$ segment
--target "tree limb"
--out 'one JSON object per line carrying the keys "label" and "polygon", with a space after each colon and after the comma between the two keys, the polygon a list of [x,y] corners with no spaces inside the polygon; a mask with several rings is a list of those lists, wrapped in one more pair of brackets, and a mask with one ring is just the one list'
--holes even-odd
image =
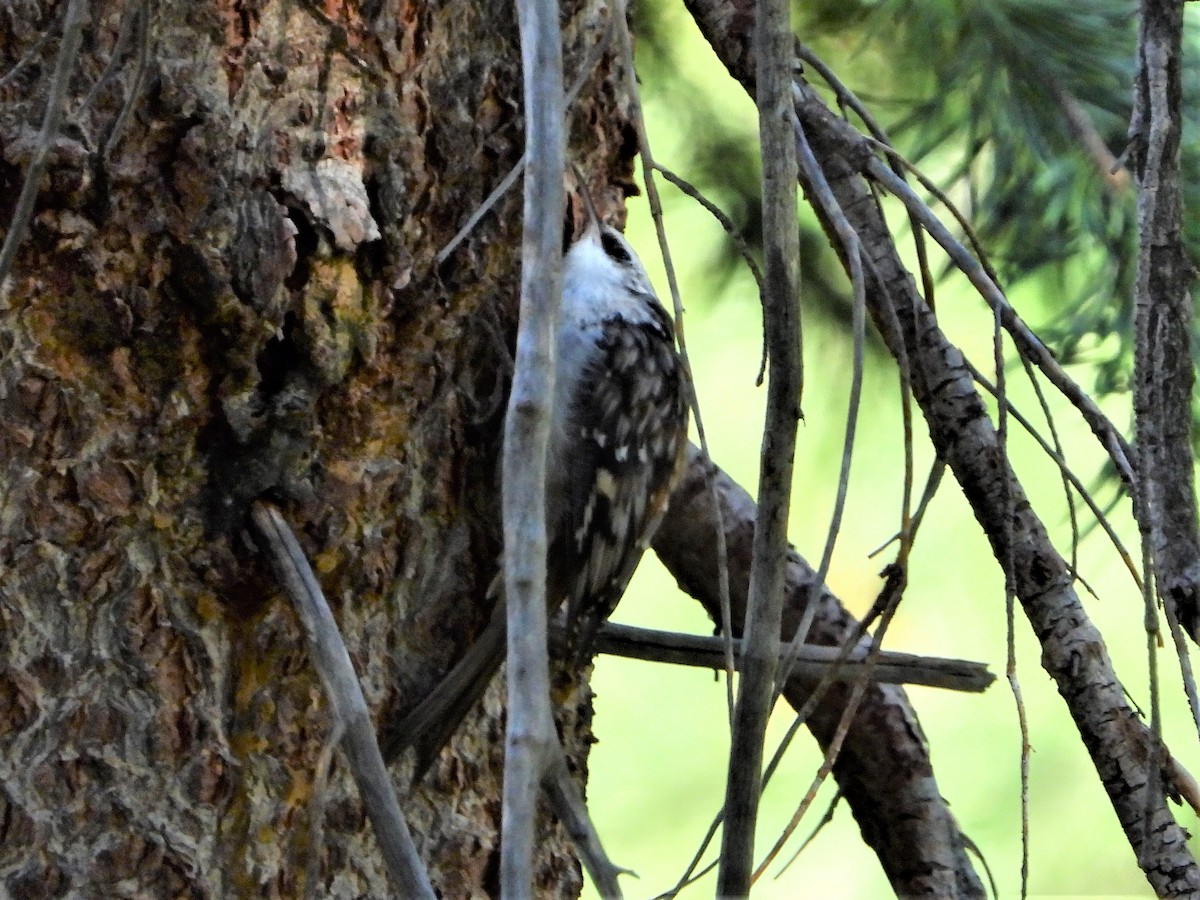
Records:
{"label": "tree limb", "polygon": [[252,506],[252,520],[269,551],[270,561],[303,626],[315,667],[336,720],[344,730],[341,742],[387,868],[401,896],[432,899],[435,895],[427,872],[417,853],[382,758],[370,714],[351,660],[332,614],[301,547],[277,507],[257,501]]}
{"label": "tree limb", "polygon": [[[875,851],[897,895],[984,897],[984,890],[964,850],[966,841],[940,794],[919,722],[901,687],[870,684],[832,772],[858,821],[864,839]],[[734,623],[741,622],[745,611],[756,511],[749,494],[722,471],[715,471],[713,492],[707,487],[704,462],[692,447],[687,473],[674,493],[668,513],[652,544],[657,554],[685,590],[700,601],[714,621],[720,621],[714,528],[714,494],[720,503],[729,551],[729,585]],[[810,596],[818,605],[808,641],[825,646],[840,646],[857,624],[825,587],[816,583],[814,570],[793,550],[788,551],[782,636],[793,634]],[[833,684],[806,724],[824,750],[833,742],[850,689],[847,683]],[[798,670],[789,678],[783,694],[792,707],[800,710],[817,680]]]}
{"label": "tree limb", "polygon": [[1183,242],[1182,199],[1180,183],[1182,3],[1145,0],[1141,5],[1135,102],[1131,127],[1133,167],[1138,183],[1139,250],[1135,288],[1135,416],[1138,453],[1142,474],[1137,516],[1149,533],[1159,590],[1193,639],[1200,642],[1200,534],[1197,524],[1192,433],[1192,390],[1195,378],[1191,351],[1193,312],[1190,287],[1196,273]]}

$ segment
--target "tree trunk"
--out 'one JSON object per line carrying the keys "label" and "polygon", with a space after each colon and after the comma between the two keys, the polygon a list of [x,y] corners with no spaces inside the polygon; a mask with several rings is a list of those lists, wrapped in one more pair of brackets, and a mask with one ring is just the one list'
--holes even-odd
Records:
{"label": "tree trunk", "polygon": [[[485,620],[498,543],[494,470],[517,298],[520,191],[509,194],[440,268],[434,257],[522,154],[517,26],[508,0],[451,0],[443,5],[271,2],[139,4],[100,0],[92,5],[60,129],[0,315],[0,891],[15,896],[386,896],[389,888],[360,804],[338,753],[323,781],[331,719],[293,614],[247,532],[247,502],[262,495],[279,500],[315,564],[379,722],[393,721],[436,681]],[[446,896],[484,895],[496,889],[502,721],[499,688],[402,806],[435,884]],[[49,93],[62,16],[7,5],[0,15],[0,72],[29,60],[0,90],[0,221],[10,222]],[[619,64],[607,53],[570,115],[572,153],[610,211],[632,188],[627,106]],[[538,890],[559,897],[578,892],[581,874],[563,833],[545,817]],[[570,754],[582,770],[590,737],[587,686],[563,680],[559,697]],[[603,28],[599,14],[571,1],[562,8],[569,79]]]}

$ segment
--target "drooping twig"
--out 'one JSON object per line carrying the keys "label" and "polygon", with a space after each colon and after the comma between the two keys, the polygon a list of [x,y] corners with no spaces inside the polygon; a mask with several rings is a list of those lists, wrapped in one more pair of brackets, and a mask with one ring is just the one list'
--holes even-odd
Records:
{"label": "drooping twig", "polygon": [[[695,392],[684,324],[683,305],[664,223],[662,206],[654,174],[659,168],[653,157],[641,104],[640,89],[637,81],[632,36],[627,25],[625,1],[619,0],[615,4],[616,17],[621,23],[619,37],[631,103],[630,115],[636,130],[647,198],[658,241],[673,307],[676,339],[688,378],[690,404],[702,454],[706,460],[711,460],[699,399]],[[726,639],[726,697],[731,728],[734,715],[732,628],[729,616],[727,563],[724,531],[719,508],[714,504],[714,532],[717,538],[718,574],[722,601],[720,624],[722,636]]]}
{"label": "drooping twig", "polygon": [[504,530],[504,578],[507,622],[508,698],[502,820],[501,889],[505,897],[528,897],[532,890],[538,788],[558,743],[550,709],[547,640],[545,483],[555,376],[555,346],[560,314],[565,152],[563,120],[563,78],[558,4],[549,0],[517,0],[522,57],[526,155],[520,312],[513,381],[504,428],[502,499]]}
{"label": "drooping twig", "polygon": [[[788,119],[791,125],[798,163],[798,177],[827,215],[841,244],[851,280],[853,296],[852,309],[853,357],[849,398],[837,490],[827,535],[817,573],[817,583],[823,583],[829,571],[848,493],[850,468],[860,406],[865,349],[866,289],[861,246],[857,236],[840,209],[812,152],[802,127],[793,110],[789,109]],[[813,603],[806,611],[805,616],[791,640],[793,653],[805,643],[816,607]],[[779,680],[786,681],[788,672],[785,664]]]}
{"label": "drooping twig", "polygon": [[344,729],[342,745],[392,880],[401,897],[434,898],[428,875],[414,846],[381,755],[369,711],[351,661],[335,621],[303,551],[277,507],[260,501],[252,505],[252,520],[268,550],[271,563],[302,624],[316,669],[335,717]]}
{"label": "drooping twig", "polygon": [[697,202],[716,219],[745,263],[761,293],[763,286],[763,274],[746,241],[727,214],[693,184],[656,161],[654,166],[655,170],[683,193]]}

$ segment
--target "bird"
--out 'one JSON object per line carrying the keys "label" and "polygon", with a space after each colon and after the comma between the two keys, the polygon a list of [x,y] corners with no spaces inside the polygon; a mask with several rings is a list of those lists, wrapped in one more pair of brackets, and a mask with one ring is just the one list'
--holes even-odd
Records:
{"label": "bird", "polygon": [[[663,516],[686,459],[690,380],[676,345],[673,321],[658,298],[642,263],[622,233],[601,221],[585,188],[582,192],[588,223],[563,260],[561,315],[556,340],[556,376],[547,458],[546,504],[547,554],[546,596],[550,612],[564,609],[568,651],[577,662],[586,659],[598,630],[613,612]],[[490,683],[506,653],[506,616],[501,596],[487,626],[451,671],[396,727],[391,756],[410,746],[416,750],[418,776],[425,772]]]}

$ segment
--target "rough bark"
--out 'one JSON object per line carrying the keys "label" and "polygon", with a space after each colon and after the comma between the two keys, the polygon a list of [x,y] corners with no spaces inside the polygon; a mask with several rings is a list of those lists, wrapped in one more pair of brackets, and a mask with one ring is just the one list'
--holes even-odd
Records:
{"label": "rough bark", "polygon": [[1181,87],[1183,4],[1177,0],[1149,1],[1141,5],[1138,65],[1131,132],[1133,166],[1138,182],[1139,252],[1134,296],[1136,317],[1135,418],[1141,489],[1138,506],[1139,521],[1150,536],[1159,590],[1194,640],[1200,641],[1200,546],[1194,478],[1192,395],[1195,378],[1192,353],[1193,311],[1190,288],[1196,271],[1183,240],[1183,201],[1180,183],[1180,144],[1182,129]]}
{"label": "rough bark", "polygon": [[[982,897],[985,893],[965,850],[966,841],[938,788],[927,745],[916,715],[902,688],[885,685],[868,686],[832,772],[867,842],[877,854],[897,896]],[[715,622],[721,621],[713,500],[699,455],[694,450],[685,477],[673,496],[671,506],[653,545],[657,554],[686,591],[698,599]],[[810,594],[819,604],[808,642],[826,646],[841,646],[858,624],[827,589],[815,586],[816,572],[792,549],[787,561],[783,631],[785,638],[794,634]],[[749,494],[719,469],[713,476],[727,538],[732,616],[735,627],[744,620],[757,509]],[[823,750],[833,741],[851,690],[847,683],[833,686],[806,723]],[[785,699],[797,710],[806,702],[815,682],[792,676],[785,690]]]}
{"label": "rough bark", "polygon": [[[1011,468],[960,351],[948,341],[898,256],[882,213],[861,176],[873,151],[853,128],[833,114],[815,91],[799,79],[798,116],[838,201],[869,253],[875,274],[868,286],[868,309],[887,346],[898,360],[907,360],[914,397],[923,412],[935,450],[952,470],[999,560],[1010,561],[1016,595],[1043,649],[1042,665],[1055,680],[1133,850],[1150,883],[1161,896],[1187,896],[1200,891],[1200,872],[1186,845],[1186,835],[1171,814],[1161,787],[1164,780],[1148,764],[1166,753],[1154,753],[1151,732],[1127,702],[1102,639],[1080,603],[1068,567],[1053,545]],[[755,6],[748,0],[688,0],[687,4],[705,36],[734,77],[753,94],[754,58],[752,38]]]}
{"label": "rough bark", "polygon": [[[496,559],[495,455],[519,274],[519,194],[510,195],[440,269],[433,256],[522,153],[518,36],[511,3],[488,0],[360,5],[278,2],[141,4],[95,1],[70,99],[0,324],[0,874],[0,892],[22,897],[80,893],[110,896],[385,896],[388,887],[360,805],[337,754],[327,791],[316,770],[331,722],[296,623],[244,528],[245,504],[260,494],[279,500],[315,563],[378,721],[394,719],[434,682],[488,616],[484,596]],[[485,891],[496,884],[501,694],[494,688],[486,707],[403,806],[435,884],[449,897]],[[597,201],[610,209],[631,181],[621,78],[607,55],[570,116],[576,160],[612,191]],[[0,92],[0,222],[7,222],[30,155],[56,42],[50,40]],[[54,21],[54,9],[8,4],[0,14],[0,71],[7,72]],[[577,892],[581,876],[560,830],[544,820],[539,832],[538,888],[557,897]],[[573,760],[585,765],[590,708],[585,687],[564,681],[559,693]],[[602,13],[569,2],[562,11],[569,74],[599,33]],[[142,11],[147,21],[112,59],[123,22]],[[111,60],[114,69],[88,106],[81,104]]]}

